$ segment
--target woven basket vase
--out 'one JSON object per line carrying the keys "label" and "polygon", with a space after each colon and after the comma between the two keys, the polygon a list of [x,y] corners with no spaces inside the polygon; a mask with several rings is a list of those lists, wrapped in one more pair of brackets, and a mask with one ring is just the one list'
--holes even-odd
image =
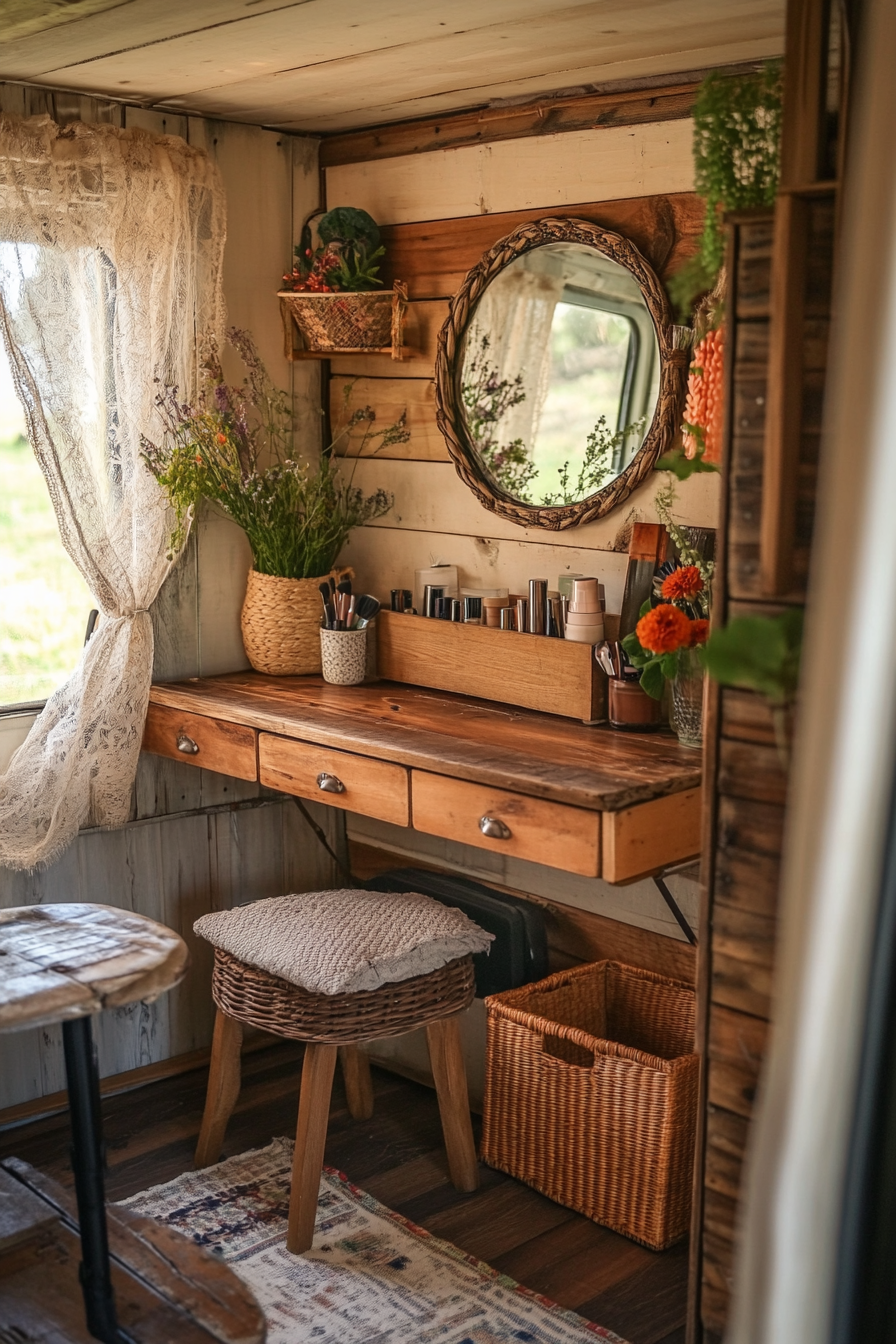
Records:
{"label": "woven basket vase", "polygon": [[[249,574],[246,594],[241,613],[241,631],[247,657],[255,670],[270,675],[309,675],[321,673],[320,626],[322,610],[319,586],[327,577],[300,579],[281,578],[260,573],[252,569]],[[338,580],[350,574],[349,569],[332,572]]]}

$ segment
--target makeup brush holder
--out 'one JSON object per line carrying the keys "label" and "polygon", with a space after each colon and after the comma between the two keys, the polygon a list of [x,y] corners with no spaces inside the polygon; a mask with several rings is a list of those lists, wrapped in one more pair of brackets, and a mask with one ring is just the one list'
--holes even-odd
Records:
{"label": "makeup brush holder", "polygon": [[367,656],[367,629],[347,631],[320,628],[322,673],[325,681],[335,685],[356,685],[365,681]]}

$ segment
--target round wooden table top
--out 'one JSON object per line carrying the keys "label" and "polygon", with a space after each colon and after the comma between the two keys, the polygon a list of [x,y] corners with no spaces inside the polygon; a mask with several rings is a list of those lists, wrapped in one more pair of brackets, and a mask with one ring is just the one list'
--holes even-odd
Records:
{"label": "round wooden table top", "polygon": [[0,1032],[45,1025],[140,1001],[150,1001],[180,982],[188,968],[189,954],[183,939],[174,931],[146,917],[108,906],[84,902],[17,907],[0,911]]}

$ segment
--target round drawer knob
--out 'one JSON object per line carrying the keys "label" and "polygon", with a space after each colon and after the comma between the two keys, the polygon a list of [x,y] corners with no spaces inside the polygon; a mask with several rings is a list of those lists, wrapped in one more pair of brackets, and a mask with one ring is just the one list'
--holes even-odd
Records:
{"label": "round drawer knob", "polygon": [[317,781],[318,788],[322,791],[339,794],[345,792],[345,787],[341,780],[334,775],[324,772],[318,774]]}
{"label": "round drawer knob", "polygon": [[194,755],[199,753],[200,748],[196,742],[184,732],[180,732],[177,737],[176,744],[178,751],[184,754]]}
{"label": "round drawer knob", "polygon": [[482,834],[490,838],[501,840],[506,840],[511,838],[512,834],[511,830],[504,822],[497,818],[484,815],[480,818],[479,824],[479,828]]}

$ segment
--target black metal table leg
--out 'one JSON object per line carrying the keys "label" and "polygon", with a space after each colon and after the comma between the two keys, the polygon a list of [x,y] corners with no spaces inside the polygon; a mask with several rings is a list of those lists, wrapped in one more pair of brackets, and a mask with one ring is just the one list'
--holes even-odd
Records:
{"label": "black metal table leg", "polygon": [[104,1192],[104,1166],[98,1069],[90,1016],[63,1022],[63,1040],[72,1130],[72,1163],[75,1181],[82,1251],[80,1272],[88,1331],[106,1344],[126,1344],[130,1337],[118,1327],[111,1278]]}

